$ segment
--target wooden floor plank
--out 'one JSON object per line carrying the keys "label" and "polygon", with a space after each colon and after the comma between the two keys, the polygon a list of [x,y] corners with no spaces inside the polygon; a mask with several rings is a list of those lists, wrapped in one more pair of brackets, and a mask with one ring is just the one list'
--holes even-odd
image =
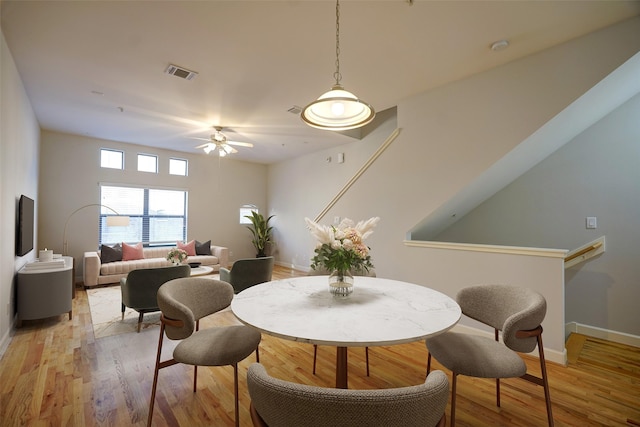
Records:
{"label": "wooden floor plank", "polygon": [[[25,321],[23,327],[17,330],[0,364],[0,426],[44,425],[95,426],[142,426],[146,424],[159,328],[99,339],[94,338],[86,292],[78,287],[73,304],[73,320],[64,315],[37,321]],[[567,342],[569,366],[548,363],[554,418],[557,426],[638,426],[640,418],[640,349],[575,334]],[[193,367],[175,365],[161,371],[154,413],[154,426],[230,426],[234,425],[233,370],[229,367],[199,368],[197,393],[192,393]],[[495,384],[493,380],[459,377],[457,419],[457,426],[543,426],[547,424],[542,388],[515,378],[503,381],[502,408],[495,407]],[[366,376],[363,348],[349,349],[349,381],[352,388],[385,388],[412,385],[424,381],[427,353],[424,341],[396,346],[370,348],[370,377]],[[330,387],[335,384],[335,347],[319,346],[316,376],[312,374],[313,346],[279,339],[264,335],[260,347],[261,361],[273,376],[295,382]],[[250,426],[249,399],[245,381],[247,369],[255,359],[253,355],[239,364],[241,426]],[[238,323],[231,312],[225,312],[203,319],[202,327]],[[273,278],[282,278],[305,274],[276,266]],[[524,355],[524,359],[532,371],[539,371],[537,359]],[[174,343],[167,345],[165,355],[171,354]],[[443,368],[434,362],[434,369]]]}

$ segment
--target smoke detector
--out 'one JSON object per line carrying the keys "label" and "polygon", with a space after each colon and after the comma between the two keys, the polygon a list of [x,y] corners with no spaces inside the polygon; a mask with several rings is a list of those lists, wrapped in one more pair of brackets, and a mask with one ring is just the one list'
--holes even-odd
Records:
{"label": "smoke detector", "polygon": [[180,67],[176,65],[170,64],[165,71],[165,73],[179,77],[186,80],[191,80],[195,78],[198,74],[197,72],[188,70],[184,68]]}

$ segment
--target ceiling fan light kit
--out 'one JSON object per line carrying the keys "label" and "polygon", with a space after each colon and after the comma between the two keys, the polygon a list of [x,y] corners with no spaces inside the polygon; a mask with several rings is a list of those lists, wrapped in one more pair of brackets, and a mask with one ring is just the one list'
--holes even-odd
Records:
{"label": "ceiling fan light kit", "polygon": [[336,0],[336,70],[334,74],[335,84],[330,91],[323,94],[315,101],[306,106],[301,113],[301,119],[307,124],[315,128],[327,130],[340,131],[358,128],[371,122],[375,116],[375,110],[368,104],[349,91],[346,91],[340,83],[341,77],[339,59],[339,12],[340,8],[339,4],[339,0]]}
{"label": "ceiling fan light kit", "polygon": [[229,141],[226,136],[222,132],[223,127],[218,126],[214,126],[215,132],[210,135],[209,139],[199,138],[194,139],[203,139],[210,142],[194,147],[198,149],[202,148],[206,154],[216,151],[221,158],[229,154],[233,154],[239,152],[231,146],[234,145],[252,148],[254,144],[243,142]]}

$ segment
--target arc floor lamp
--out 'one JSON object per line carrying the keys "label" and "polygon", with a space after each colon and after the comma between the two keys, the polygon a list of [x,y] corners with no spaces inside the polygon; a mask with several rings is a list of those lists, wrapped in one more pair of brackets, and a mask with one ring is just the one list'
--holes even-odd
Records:
{"label": "arc floor lamp", "polygon": [[129,216],[122,215],[112,208],[102,204],[95,203],[82,206],[77,209],[70,214],[67,219],[64,226],[63,237],[63,255],[68,255],[67,229],[69,222],[74,215],[78,212],[86,208],[93,207],[103,207],[115,213],[115,215],[106,216],[106,225],[111,226],[124,227],[129,225],[130,220]]}

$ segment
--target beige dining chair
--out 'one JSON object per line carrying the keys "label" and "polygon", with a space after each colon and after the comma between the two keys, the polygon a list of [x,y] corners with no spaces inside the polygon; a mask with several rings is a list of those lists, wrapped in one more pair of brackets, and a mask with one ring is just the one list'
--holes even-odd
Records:
{"label": "beige dining chair", "polygon": [[[158,291],[158,305],[161,311],[161,325],[147,425],[151,426],[159,370],[178,363],[194,365],[194,374],[193,391],[196,392],[197,384],[197,366],[218,366],[231,365],[234,369],[235,425],[239,427],[238,374],[238,363],[255,351],[259,362],[258,346],[261,340],[261,333],[252,327],[242,325],[222,326],[199,330],[199,322],[202,318],[226,308],[230,305],[234,295],[233,287],[229,283],[207,278],[192,277],[171,280],[160,287]],[[174,349],[172,359],[161,361],[163,339],[165,334],[170,340],[181,340]]]}
{"label": "beige dining chair", "polygon": [[449,385],[447,377],[442,371],[432,371],[423,384],[398,388],[361,390],[328,388],[299,384],[275,378],[269,375],[263,365],[254,362],[249,368],[247,374],[248,391],[251,398],[250,410],[253,423],[255,427],[289,427],[293,426],[316,427],[363,427],[367,426],[404,427],[444,427],[446,419],[445,411],[448,400]]}
{"label": "beige dining chair", "polygon": [[[494,339],[476,335],[449,332],[427,339],[426,344],[428,350],[427,375],[431,369],[431,356],[452,372],[451,427],[455,426],[456,387],[458,375],[496,379],[496,404],[500,408],[500,378],[509,378],[520,377],[539,385],[543,386],[549,426],[554,425],[542,339],[542,322],[546,313],[546,299],[540,294],[528,288],[505,285],[477,285],[462,289],[455,297],[463,314],[493,328],[494,332]],[[527,373],[526,363],[516,352],[529,353],[538,346],[541,377],[537,377]],[[498,340],[502,331],[502,343]]]}

